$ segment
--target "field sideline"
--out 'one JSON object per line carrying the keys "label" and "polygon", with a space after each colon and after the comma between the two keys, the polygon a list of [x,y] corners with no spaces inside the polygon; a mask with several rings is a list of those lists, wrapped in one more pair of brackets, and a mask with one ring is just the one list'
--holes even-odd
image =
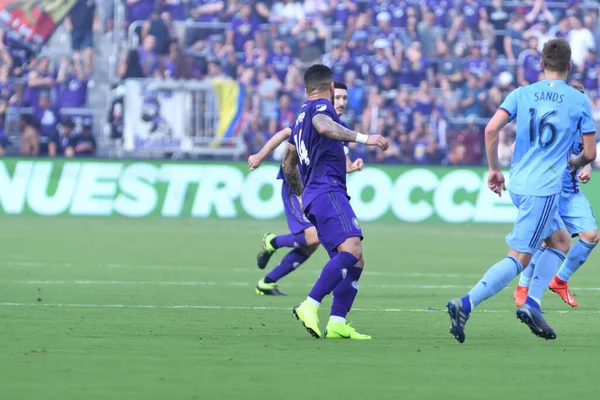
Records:
{"label": "field sideline", "polygon": [[[451,339],[445,301],[465,293],[488,267],[506,254],[503,238],[511,227],[505,225],[363,224],[366,266],[355,311],[349,315],[357,329],[374,337],[370,342],[312,340],[290,313],[290,308],[305,297],[327,257],[322,249],[295,273],[281,281],[281,288],[289,297],[267,298],[254,294],[254,285],[263,274],[255,265],[255,256],[263,233],[268,229],[280,234],[286,230],[283,221],[161,219],[1,217],[0,226],[2,248],[0,286],[0,367],[3,399],[337,399],[524,399],[529,397],[595,399],[600,289],[599,255],[595,253],[571,282],[581,307],[571,310],[553,293],[545,293],[546,316],[559,335],[554,343],[535,338],[515,317],[511,289],[482,305],[467,324],[467,341],[462,346]],[[320,317],[324,328],[330,302],[326,300]],[[286,254],[280,250],[268,268]]]}

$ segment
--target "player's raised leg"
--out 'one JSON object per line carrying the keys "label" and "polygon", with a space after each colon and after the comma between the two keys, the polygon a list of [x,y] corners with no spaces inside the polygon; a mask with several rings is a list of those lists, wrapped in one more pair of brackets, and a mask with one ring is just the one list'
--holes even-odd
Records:
{"label": "player's raised leg", "polygon": [[526,300],[529,289],[530,284],[532,279],[537,261],[546,248],[542,244],[532,257],[528,267],[521,272],[519,282],[514,292],[513,296],[515,303],[518,307],[524,304]]}
{"label": "player's raised leg", "polygon": [[263,278],[258,283],[256,289],[257,294],[281,296],[286,294],[280,291],[278,287],[277,282],[284,277],[295,270],[307,260],[318,248],[319,242],[316,230],[312,225],[304,231],[305,240],[308,245],[293,249],[285,255],[279,264],[274,268]]}
{"label": "player's raised leg", "polygon": [[264,269],[271,257],[278,249],[283,247],[294,248],[304,248],[318,245],[318,239],[314,231],[307,233],[307,230],[313,228],[312,224],[307,220],[300,204],[297,198],[290,188],[288,184],[284,181],[282,185],[282,189],[281,193],[284,210],[290,233],[278,236],[271,233],[264,234],[262,245],[257,256],[257,264],[260,269]]}

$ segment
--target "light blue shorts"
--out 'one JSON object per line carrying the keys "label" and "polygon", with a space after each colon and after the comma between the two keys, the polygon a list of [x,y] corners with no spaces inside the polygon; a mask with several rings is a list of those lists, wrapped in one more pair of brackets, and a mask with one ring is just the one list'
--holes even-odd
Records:
{"label": "light blue shorts", "polygon": [[506,242],[509,247],[521,253],[525,253],[534,254],[543,241],[549,237],[554,231],[566,228],[559,215],[558,211],[560,199],[560,194],[548,196],[529,196],[519,195],[511,192],[510,195],[513,202],[518,209],[517,219],[514,225],[513,231],[506,237]]}
{"label": "light blue shorts", "polygon": [[584,232],[593,231],[598,229],[593,211],[589,202],[583,193],[580,191],[575,193],[561,193],[559,204],[559,214],[565,225],[567,230],[571,236],[576,236],[580,233]]}

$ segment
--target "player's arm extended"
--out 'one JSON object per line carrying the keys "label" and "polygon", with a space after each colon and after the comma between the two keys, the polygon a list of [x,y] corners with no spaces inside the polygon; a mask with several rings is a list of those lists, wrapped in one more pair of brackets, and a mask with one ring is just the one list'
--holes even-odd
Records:
{"label": "player's arm extended", "polygon": [[248,161],[250,171],[257,169],[266,158],[283,142],[288,140],[291,134],[291,130],[288,126],[278,132],[270,138],[257,154],[250,155]]}
{"label": "player's arm extended", "polygon": [[498,109],[485,128],[485,142],[488,161],[490,171],[500,171],[500,166],[498,154],[499,136],[500,131],[509,121],[509,116],[507,112],[501,109]]}
{"label": "player's arm extended", "polygon": [[583,137],[583,150],[580,154],[576,156],[572,156],[569,164],[573,166],[577,170],[593,162],[596,158],[596,143],[594,134],[584,134]]}
{"label": "player's arm extended", "polygon": [[301,196],[304,188],[302,183],[301,178],[300,172],[298,167],[299,159],[295,146],[290,143],[288,143],[286,147],[282,162],[282,169],[287,183],[296,195],[301,201]]}
{"label": "player's arm extended", "polygon": [[319,134],[333,140],[341,141],[354,142],[365,144],[369,146],[377,146],[386,151],[388,147],[388,143],[387,139],[380,135],[366,135],[349,129],[337,123],[330,117],[324,114],[317,114],[312,119],[313,126]]}

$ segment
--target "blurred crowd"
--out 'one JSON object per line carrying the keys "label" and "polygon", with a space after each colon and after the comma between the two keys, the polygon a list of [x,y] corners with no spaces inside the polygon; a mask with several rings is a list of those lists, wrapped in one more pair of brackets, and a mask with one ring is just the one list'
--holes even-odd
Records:
{"label": "blurred crowd", "polygon": [[[247,95],[242,118],[242,131],[250,154],[261,147],[275,132],[291,123],[297,110],[305,98],[302,75],[307,66],[321,62],[331,66],[336,80],[346,83],[349,88],[349,105],[343,118],[352,128],[367,133],[384,133],[391,141],[389,152],[366,152],[361,146],[351,149],[356,156],[383,163],[450,164],[481,164],[484,160],[482,125],[512,89],[541,79],[542,72],[539,64],[544,43],[553,37],[564,37],[570,42],[573,52],[573,68],[569,80],[583,85],[593,104],[594,116],[600,123],[600,28],[598,0],[530,0],[514,1],[492,0],[282,0],[122,0],[126,13],[127,26],[114,28],[109,12],[106,29],[129,29],[128,49],[122,53],[117,72],[120,79],[147,77],[166,79],[233,79],[243,84]],[[71,32],[74,55],[54,68],[44,59],[33,58],[30,63],[19,63],[19,51],[4,34],[0,80],[3,102],[43,108],[48,93],[51,110],[64,107],[65,91],[74,97],[67,107],[78,107],[85,103],[86,94],[77,91],[87,87],[93,63],[93,32],[98,24],[93,0],[78,0],[76,9],[66,23]],[[514,135],[514,127],[508,126],[502,133],[501,149],[509,148]],[[122,107],[113,107],[114,132],[122,130]],[[510,163],[510,151],[504,151],[503,164]],[[18,81],[4,86],[5,76]],[[45,118],[33,117],[39,126]]]}
{"label": "blurred crowd", "polygon": [[[484,160],[482,123],[493,114],[506,95],[516,87],[537,81],[542,77],[540,62],[543,43],[555,37],[564,37],[571,43],[574,66],[569,80],[581,83],[595,106],[595,115],[600,121],[600,60],[596,45],[600,45],[599,3],[595,0],[567,0],[559,2],[532,0],[513,2],[498,0],[333,0],[329,1],[165,0],[161,2],[146,0],[127,0],[128,21],[143,21],[137,28],[139,47],[123,55],[119,70],[120,77],[137,77],[234,79],[242,83],[249,94],[243,117],[245,137],[250,154],[261,147],[270,136],[290,123],[304,98],[302,74],[307,65],[322,62],[333,68],[335,80],[345,82],[349,88],[349,105],[343,118],[352,128],[367,133],[382,132],[393,143],[387,153],[367,152],[360,146],[351,150],[357,155],[377,162],[429,164],[481,164]],[[503,144],[509,146],[514,134],[514,126],[502,132]],[[502,158],[505,165],[511,161],[509,150]],[[189,21],[178,25],[173,21]]]}
{"label": "blurred crowd", "polygon": [[[96,143],[92,133],[92,122],[89,111],[86,111],[88,85],[93,84],[90,80],[92,73],[94,51],[93,47],[94,31],[98,30],[98,18],[94,1],[78,0],[64,22],[71,37],[72,54],[54,61],[49,57],[32,54],[30,49],[22,44],[14,37],[12,32],[0,29],[0,101],[0,155],[4,155],[11,138],[20,147],[16,152],[28,156],[39,155],[90,156],[96,153]],[[20,133],[20,137],[12,138],[7,134],[9,130]],[[8,129],[11,123],[13,129]]]}

